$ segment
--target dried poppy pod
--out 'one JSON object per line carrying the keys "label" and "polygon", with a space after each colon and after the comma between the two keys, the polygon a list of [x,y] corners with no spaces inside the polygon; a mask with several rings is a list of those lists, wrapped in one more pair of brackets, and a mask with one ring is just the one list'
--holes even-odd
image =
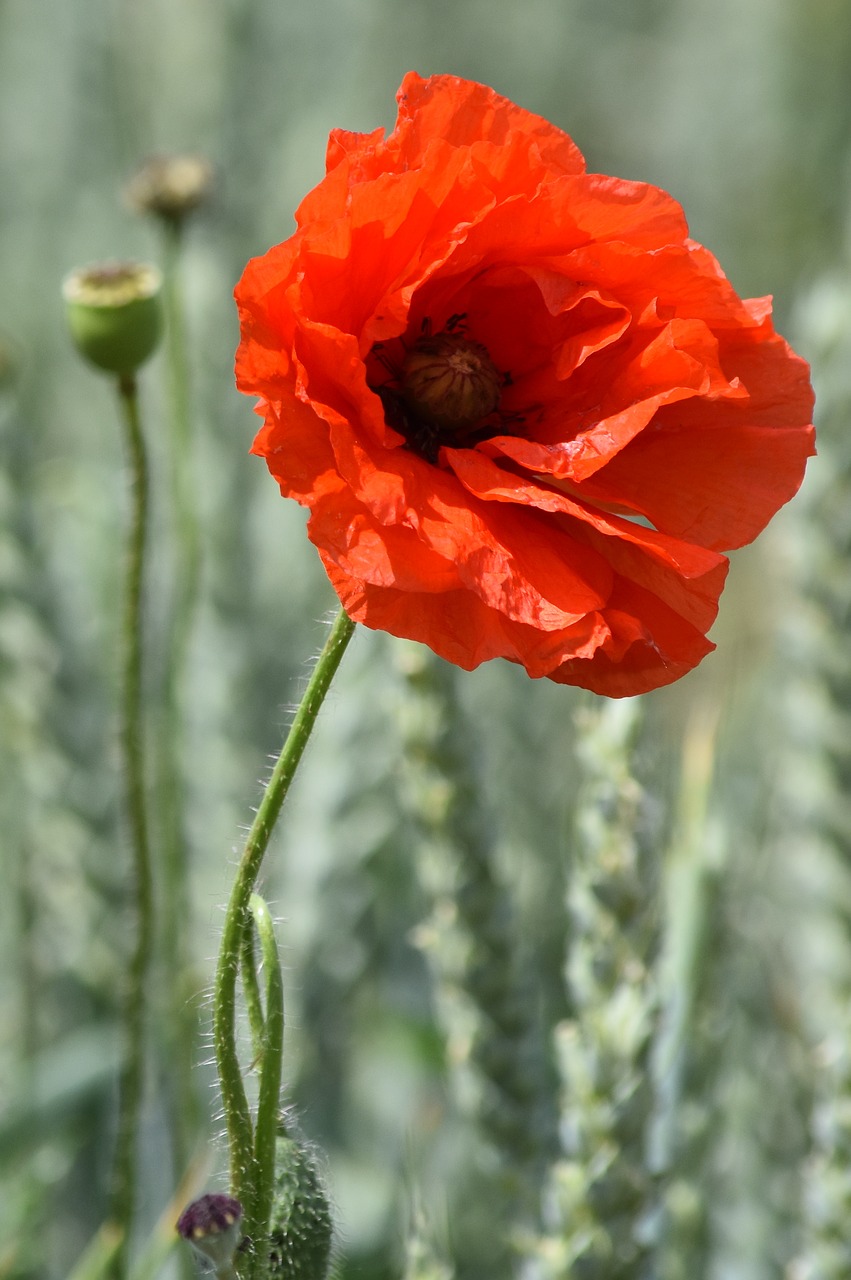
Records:
{"label": "dried poppy pod", "polygon": [[206,201],[211,191],[214,173],[211,163],[205,157],[195,154],[153,155],[142,165],[126,184],[124,194],[127,203],[139,212],[152,214],[167,222],[179,224],[191,213]]}

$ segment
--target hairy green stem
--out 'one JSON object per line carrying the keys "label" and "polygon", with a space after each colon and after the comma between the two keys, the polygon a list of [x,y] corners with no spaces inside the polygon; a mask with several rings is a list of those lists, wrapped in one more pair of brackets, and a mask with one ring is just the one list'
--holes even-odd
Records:
{"label": "hairy green stem", "polygon": [[275,1151],[278,1129],[284,1029],[283,983],[272,917],[264,900],[256,894],[251,894],[250,907],[260,944],[266,983],[265,1018],[259,1092],[255,1125],[254,1149],[257,1179],[254,1202],[246,1215],[246,1232],[254,1238],[262,1238],[267,1234],[271,1207],[275,1172]]}
{"label": "hairy green stem", "polygon": [[142,713],[142,607],[148,508],[148,476],[135,379],[129,375],[120,378],[118,386],[131,478],[132,505],[127,541],[122,638],[121,748],[124,775],[126,817],[131,842],[133,869],[133,902],[135,913],[135,937],[129,963],[123,1014],[125,1044],[120,1084],[119,1111],[110,1209],[112,1219],[123,1231],[122,1243],[113,1260],[110,1273],[114,1280],[120,1280],[127,1272],[127,1242],[134,1209],[136,1182],[136,1152],[143,1083],[146,983],[152,947],[153,921],[152,873],[145,804],[144,759]]}
{"label": "hairy green stem", "polygon": [[214,986],[213,1037],[230,1153],[231,1191],[245,1205],[254,1203],[257,1174],[252,1123],[237,1052],[235,1026],[235,989],[245,930],[249,924],[249,903],[269,840],[325,696],[355,627],[342,610],[334,623],[319,658],[256,813],[238,867],[226,913]]}

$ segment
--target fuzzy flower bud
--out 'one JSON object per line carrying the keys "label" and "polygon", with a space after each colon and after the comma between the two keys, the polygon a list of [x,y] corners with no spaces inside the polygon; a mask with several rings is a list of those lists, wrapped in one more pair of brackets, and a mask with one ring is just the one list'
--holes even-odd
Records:
{"label": "fuzzy flower bud", "polygon": [[149,213],[169,223],[179,224],[208,198],[213,183],[213,166],[202,156],[193,154],[156,155],[148,159],[129,180],[124,189],[124,196],[130,207],[141,213]]}
{"label": "fuzzy flower bud", "polygon": [[83,356],[102,370],[122,376],[132,375],[152,355],[158,344],[163,329],[160,296],[162,277],[154,266],[129,262],[102,264],[74,271],[62,284],[68,325],[75,343]]}
{"label": "fuzzy flower bud", "polygon": [[305,1144],[280,1133],[276,1143],[276,1180],[270,1220],[267,1268],[264,1279],[273,1280],[325,1280],[330,1269],[333,1231],[329,1199],[313,1154]]}
{"label": "fuzzy flower bud", "polygon": [[206,1194],[188,1206],[181,1215],[177,1224],[177,1232],[194,1247],[198,1253],[213,1264],[218,1274],[228,1275],[241,1235],[242,1206],[238,1200],[228,1194]]}

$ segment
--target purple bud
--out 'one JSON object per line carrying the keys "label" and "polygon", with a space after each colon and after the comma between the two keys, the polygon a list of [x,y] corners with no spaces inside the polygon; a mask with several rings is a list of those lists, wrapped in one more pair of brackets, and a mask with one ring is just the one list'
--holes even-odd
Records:
{"label": "purple bud", "polygon": [[214,1193],[205,1195],[188,1206],[181,1215],[177,1224],[177,1232],[218,1269],[230,1263],[239,1244],[242,1207],[239,1201],[232,1196]]}

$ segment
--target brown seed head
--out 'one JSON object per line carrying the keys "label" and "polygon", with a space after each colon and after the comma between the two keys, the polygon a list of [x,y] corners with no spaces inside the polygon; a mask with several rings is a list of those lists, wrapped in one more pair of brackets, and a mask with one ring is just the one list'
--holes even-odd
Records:
{"label": "brown seed head", "polygon": [[213,168],[209,161],[199,154],[156,155],[147,160],[127,183],[124,189],[125,198],[131,207],[142,213],[150,213],[168,222],[179,223],[208,198],[213,183]]}

